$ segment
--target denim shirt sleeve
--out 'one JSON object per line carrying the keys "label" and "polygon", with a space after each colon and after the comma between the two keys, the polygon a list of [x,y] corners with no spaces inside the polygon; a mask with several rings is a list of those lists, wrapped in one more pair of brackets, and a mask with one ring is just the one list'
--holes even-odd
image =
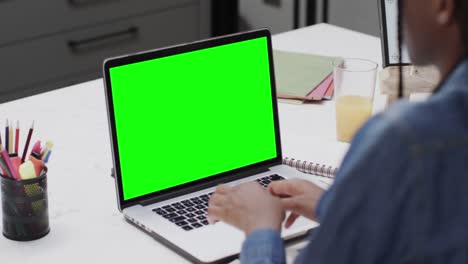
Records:
{"label": "denim shirt sleeve", "polygon": [[270,229],[261,229],[253,232],[247,237],[243,244],[241,253],[240,258],[241,263],[258,264],[285,264],[285,254],[283,241],[279,234],[276,230]]}
{"label": "denim shirt sleeve", "polygon": [[[414,163],[409,163],[408,141],[407,134],[391,115],[378,115],[370,120],[359,132],[354,139],[338,173],[335,182],[322,197],[316,210],[320,225],[309,238],[309,244],[301,251],[295,263],[299,264],[308,263],[315,264],[349,263],[353,264],[380,263],[402,263],[398,255],[386,255],[391,249],[400,252],[404,255],[408,249],[407,245],[416,244],[410,242],[420,231],[418,224],[422,220],[418,218],[408,218],[409,215],[418,215],[417,201],[412,200],[411,192],[415,177],[416,171]],[[284,246],[278,232],[271,230],[258,230],[248,237],[243,246],[241,256],[241,263],[285,263]]]}
{"label": "denim shirt sleeve", "polygon": [[361,190],[365,189],[369,182],[375,178],[372,174],[389,175],[390,178],[394,168],[400,168],[401,164],[396,164],[402,162],[404,148],[405,148],[402,137],[390,120],[386,120],[382,115],[377,115],[369,120],[356,135],[351,144],[350,148],[343,161],[340,169],[332,186],[322,196],[316,208],[315,214],[320,222],[326,212],[329,208],[333,198],[337,196],[337,189],[344,185],[348,186],[341,191],[340,195],[350,195],[357,190],[351,189],[346,181],[352,181],[354,185],[358,183]]}
{"label": "denim shirt sleeve", "polygon": [[[416,169],[410,162],[406,133],[391,117],[378,115],[369,121],[355,137],[332,186],[322,197],[316,210],[320,225],[309,238],[310,242],[297,258],[295,263],[309,263],[313,264],[344,263],[358,264],[375,263],[401,263],[403,258],[398,258],[409,252],[408,245],[415,244],[410,242],[419,231],[417,225],[418,219],[409,219],[409,215],[418,214],[417,204],[411,196],[411,188],[414,184]],[[393,251],[402,254],[387,255]]]}

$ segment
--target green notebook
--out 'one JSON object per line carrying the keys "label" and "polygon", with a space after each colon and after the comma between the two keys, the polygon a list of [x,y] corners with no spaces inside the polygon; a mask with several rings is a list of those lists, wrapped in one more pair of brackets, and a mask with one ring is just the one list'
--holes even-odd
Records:
{"label": "green notebook", "polygon": [[274,62],[277,93],[278,97],[283,98],[306,99],[308,95],[331,74],[333,70],[333,61],[337,59],[336,57],[330,57],[303,53],[289,52],[274,50]]}

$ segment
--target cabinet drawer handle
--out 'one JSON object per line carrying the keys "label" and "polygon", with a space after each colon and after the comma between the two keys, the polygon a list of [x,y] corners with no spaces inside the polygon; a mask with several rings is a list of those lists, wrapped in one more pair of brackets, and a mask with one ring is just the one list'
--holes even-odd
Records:
{"label": "cabinet drawer handle", "polygon": [[96,36],[84,39],[76,40],[70,40],[67,42],[68,46],[73,53],[78,53],[83,52],[87,50],[91,50],[94,47],[106,45],[111,45],[116,43],[120,43],[125,40],[133,40],[137,38],[138,34],[138,27],[132,26],[127,29],[119,31],[112,32]]}
{"label": "cabinet drawer handle", "polygon": [[85,7],[95,5],[104,4],[110,2],[115,2],[119,0],[68,0],[69,5],[76,8]]}

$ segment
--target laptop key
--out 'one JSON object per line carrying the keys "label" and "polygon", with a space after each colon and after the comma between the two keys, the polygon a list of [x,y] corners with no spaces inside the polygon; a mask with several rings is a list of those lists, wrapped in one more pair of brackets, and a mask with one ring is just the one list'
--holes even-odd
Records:
{"label": "laptop key", "polygon": [[203,199],[204,198],[209,198],[209,197],[206,193],[205,195],[202,195],[199,197]]}
{"label": "laptop key", "polygon": [[167,209],[172,207],[169,205],[165,205],[167,206],[163,206],[162,209]]}
{"label": "laptop key", "polygon": [[182,215],[186,214],[187,212],[184,210],[180,210],[176,212],[177,214]]}
{"label": "laptop key", "polygon": [[178,226],[184,226],[189,224],[185,221],[182,221],[174,223]]}
{"label": "laptop key", "polygon": [[192,227],[198,228],[203,226],[202,225],[198,223],[194,223],[193,222]]}
{"label": "laptop key", "polygon": [[203,211],[199,210],[195,212],[195,214],[199,215],[203,215],[206,213]]}
{"label": "laptop key", "polygon": [[167,214],[167,212],[163,210],[158,210],[160,211],[155,211],[155,213],[157,213],[159,215],[163,215]]}
{"label": "laptop key", "polygon": [[193,218],[190,218],[186,220],[189,221],[187,222],[193,223],[197,222],[197,220]]}
{"label": "laptop key", "polygon": [[185,211],[192,212],[196,211],[196,209],[192,207],[190,207],[185,209],[187,210]]}
{"label": "laptop key", "polygon": [[184,206],[189,207],[194,206],[194,203],[190,202],[186,202],[188,203],[184,203]]}
{"label": "laptop key", "polygon": [[284,178],[276,174],[270,176],[270,180],[274,181],[283,180]]}
{"label": "laptop key", "polygon": [[191,226],[185,225],[187,226],[182,226],[182,227],[184,230],[189,231],[193,229]]}
{"label": "laptop key", "polygon": [[178,217],[171,218],[168,220],[174,223],[184,220],[186,220],[186,217],[182,216],[176,216]]}
{"label": "laptop key", "polygon": [[204,225],[208,225],[209,224],[208,220],[203,220],[201,223]]}
{"label": "laptop key", "polygon": [[204,220],[207,218],[203,215],[201,215],[196,218],[200,220]]}
{"label": "laptop key", "polygon": [[201,200],[194,200],[193,203],[198,204],[196,205],[201,204],[204,202]]}
{"label": "laptop key", "polygon": [[199,209],[203,209],[206,207],[203,205],[198,205],[196,206],[195,207],[195,208]]}
{"label": "laptop key", "polygon": [[179,210],[185,209],[185,206],[181,205],[177,205],[173,206],[173,207]]}
{"label": "laptop key", "polygon": [[187,217],[191,218],[196,216],[196,215],[192,213],[189,213],[184,216]]}
{"label": "laptop key", "polygon": [[177,210],[171,207],[164,210],[168,211],[167,212],[171,213],[176,211]]}
{"label": "laptop key", "polygon": [[192,202],[196,200],[200,200],[199,199],[198,197],[195,197],[190,199]]}
{"label": "laptop key", "polygon": [[177,214],[173,213],[169,213],[165,215],[162,215],[163,217],[168,219],[173,218],[179,216]]}

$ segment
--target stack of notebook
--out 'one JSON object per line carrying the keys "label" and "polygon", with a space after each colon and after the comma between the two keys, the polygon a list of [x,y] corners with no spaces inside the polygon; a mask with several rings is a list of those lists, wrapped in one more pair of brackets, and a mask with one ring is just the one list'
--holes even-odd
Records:
{"label": "stack of notebook", "polygon": [[275,49],[274,54],[275,73],[277,88],[277,97],[284,99],[293,99],[299,102],[327,100],[332,99],[334,93],[333,70],[333,62],[339,58],[333,57],[329,57],[302,53],[279,51]]}

